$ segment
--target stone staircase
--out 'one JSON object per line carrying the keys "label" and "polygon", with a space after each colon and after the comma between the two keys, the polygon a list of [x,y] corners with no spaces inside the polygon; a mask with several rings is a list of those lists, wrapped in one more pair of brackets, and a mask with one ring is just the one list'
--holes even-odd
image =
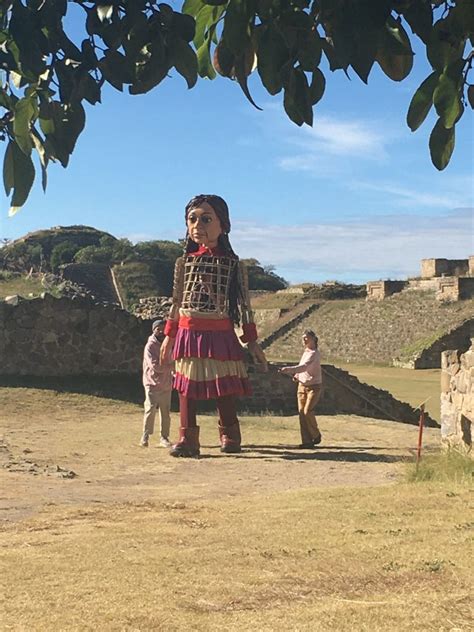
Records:
{"label": "stone staircase", "polygon": [[470,300],[444,305],[435,300],[434,293],[420,292],[403,292],[380,302],[372,302],[359,299],[319,302],[317,309],[310,310],[304,318],[292,322],[292,313],[287,314],[288,322],[293,323],[266,345],[266,353],[269,359],[290,361],[297,360],[301,354],[301,334],[304,329],[313,329],[319,337],[319,346],[324,360],[372,364],[390,365],[393,358],[399,354],[400,350],[421,341],[428,339],[432,342],[453,328],[460,325],[474,313],[474,301]]}
{"label": "stone staircase", "polygon": [[73,263],[65,266],[62,270],[62,277],[67,280],[88,290],[98,302],[122,306],[121,298],[110,267],[106,264],[90,263]]}

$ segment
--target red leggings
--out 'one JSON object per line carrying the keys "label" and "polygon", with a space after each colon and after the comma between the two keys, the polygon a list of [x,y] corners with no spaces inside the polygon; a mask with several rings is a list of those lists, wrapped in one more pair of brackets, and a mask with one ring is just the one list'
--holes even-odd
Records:
{"label": "red leggings", "polygon": [[[216,401],[219,415],[219,421],[221,426],[231,426],[238,422],[236,410],[236,397],[233,395],[218,397]],[[196,416],[197,404],[197,400],[188,398],[186,395],[179,394],[180,416],[181,428],[189,428],[197,426]]]}

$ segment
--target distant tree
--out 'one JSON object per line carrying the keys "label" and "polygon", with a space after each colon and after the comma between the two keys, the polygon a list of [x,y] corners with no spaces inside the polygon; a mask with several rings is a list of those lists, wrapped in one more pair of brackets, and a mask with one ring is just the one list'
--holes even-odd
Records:
{"label": "distant tree", "polygon": [[100,246],[95,246],[91,245],[78,250],[74,258],[75,263],[102,263],[110,265],[136,259],[134,247],[128,239],[116,239],[109,236],[105,236],[100,239]]}
{"label": "distant tree", "polygon": [[249,289],[254,290],[260,290],[275,291],[286,288],[288,286],[288,282],[283,278],[274,272],[274,266],[267,266],[263,267],[257,259],[243,259],[247,269],[249,282]]}
{"label": "distant tree", "polygon": [[74,263],[98,263],[111,264],[111,248],[105,247],[90,245],[92,246],[87,246],[77,251],[74,256]]}
{"label": "distant tree", "polygon": [[148,241],[138,242],[134,247],[134,251],[139,258],[151,260],[152,259],[162,259],[169,260],[174,262],[178,257],[182,255],[183,249],[181,245],[177,242],[166,240],[152,240]]}
{"label": "distant tree", "polygon": [[58,243],[52,250],[50,258],[50,267],[52,271],[57,272],[60,266],[65,264],[70,263],[74,260],[75,255],[79,250],[80,247],[76,244],[68,241]]}
{"label": "distant tree", "polygon": [[[394,82],[408,78],[413,65],[412,41],[417,38],[425,48],[432,70],[413,95],[406,121],[413,132],[422,124],[433,105],[438,116],[429,141],[432,163],[443,170],[449,161],[455,144],[455,127],[468,103],[474,108],[474,87],[470,79],[473,62],[474,10],[470,0],[185,0],[181,13],[168,4],[147,0],[14,0],[0,4],[0,63],[5,76],[0,89],[0,107],[4,108],[0,123],[0,139],[7,142],[3,172],[6,195],[11,195],[11,215],[26,202],[36,171],[31,157],[33,148],[38,154],[45,189],[49,161],[56,161],[66,168],[85,121],[84,100],[93,106],[101,101],[101,89],[106,82],[122,92],[125,85],[131,94],[143,94],[155,88],[175,68],[191,89],[199,77],[213,79],[218,74],[236,81],[254,106],[247,79],[254,69],[264,87],[272,96],[283,91],[283,106],[288,117],[298,125],[313,123],[313,107],[324,95],[327,71],[321,59],[325,58],[331,71],[355,72],[366,84],[375,62]],[[74,25],[82,41],[73,41],[65,29],[72,24],[71,7],[83,11],[82,20],[75,14]]]}
{"label": "distant tree", "polygon": [[7,245],[0,250],[0,261],[3,268],[19,272],[24,272],[32,269],[37,271],[41,269],[43,262],[43,247],[39,244],[33,244],[26,242],[20,242]]}

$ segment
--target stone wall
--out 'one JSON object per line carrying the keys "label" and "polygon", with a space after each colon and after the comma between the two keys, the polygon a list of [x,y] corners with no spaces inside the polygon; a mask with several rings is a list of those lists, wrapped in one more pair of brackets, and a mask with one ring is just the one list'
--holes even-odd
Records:
{"label": "stone wall", "polygon": [[436,276],[436,277],[417,279],[410,279],[407,281],[374,281],[367,283],[367,301],[380,301],[402,291],[426,291],[435,292],[436,299],[442,302],[452,302],[462,300],[466,300],[474,297],[474,277],[444,276]]}
{"label": "stone wall", "polygon": [[[56,299],[47,294],[44,299],[20,300],[16,306],[0,301],[0,376],[7,380],[13,377],[24,376],[61,381],[68,378],[94,377],[98,384],[101,379],[111,378],[124,379],[139,391],[143,348],[150,331],[150,322],[144,321],[119,308],[97,305],[88,299]],[[326,364],[323,369],[325,386],[324,394],[318,409],[322,413],[331,414],[340,412],[394,420],[406,423],[417,423],[417,414],[409,405],[397,401],[387,392],[362,383],[346,372]],[[277,372],[280,364],[271,366],[268,374],[260,373],[249,363],[249,373],[254,393],[252,397],[242,400],[241,407],[257,414],[268,411],[296,415],[296,385],[290,378]]]}
{"label": "stone wall", "polygon": [[421,276],[424,278],[439,277],[444,275],[447,276],[464,276],[469,274],[469,259],[454,260],[441,258],[433,258],[431,259],[421,259]]}
{"label": "stone wall", "polygon": [[0,375],[32,375],[37,376],[130,374],[140,372],[143,346],[150,332],[150,324],[136,318],[120,308],[98,305],[86,298],[72,300],[64,298],[57,299],[47,294],[44,299],[22,300],[15,306],[0,302]]}
{"label": "stone wall", "polygon": [[445,302],[449,302],[469,299],[474,297],[474,277],[443,277],[438,280],[438,288],[436,294],[436,299]]}
{"label": "stone wall", "polygon": [[453,328],[443,335],[439,336],[436,340],[419,351],[410,358],[404,358],[396,357],[393,361],[393,366],[397,366],[402,368],[417,369],[441,368],[441,353],[450,349],[458,349],[462,354],[469,349],[470,343],[471,332],[474,326],[474,319],[469,319],[460,325]]}
{"label": "stone wall", "polygon": [[437,292],[439,285],[439,278],[421,279],[415,278],[417,279],[409,279],[408,284],[406,288],[407,291],[418,291],[433,292]]}
{"label": "stone wall", "polygon": [[474,421],[474,336],[470,349],[463,354],[456,350],[445,351],[442,355],[441,394],[441,430],[442,444],[446,447],[452,447],[465,452],[471,452],[472,444],[472,428]]}
{"label": "stone wall", "polygon": [[399,281],[382,280],[378,281],[368,282],[366,286],[367,294],[366,300],[382,300],[387,297],[399,292],[403,290],[406,285],[406,281]]}

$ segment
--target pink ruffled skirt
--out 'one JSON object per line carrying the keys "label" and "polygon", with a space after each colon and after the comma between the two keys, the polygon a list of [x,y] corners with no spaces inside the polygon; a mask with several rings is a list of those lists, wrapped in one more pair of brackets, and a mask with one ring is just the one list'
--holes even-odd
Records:
{"label": "pink ruffled skirt", "polygon": [[180,393],[192,399],[205,400],[231,395],[239,396],[252,394],[244,362],[244,352],[233,329],[225,331],[202,331],[178,327],[173,354],[175,362],[175,369],[174,388]]}

